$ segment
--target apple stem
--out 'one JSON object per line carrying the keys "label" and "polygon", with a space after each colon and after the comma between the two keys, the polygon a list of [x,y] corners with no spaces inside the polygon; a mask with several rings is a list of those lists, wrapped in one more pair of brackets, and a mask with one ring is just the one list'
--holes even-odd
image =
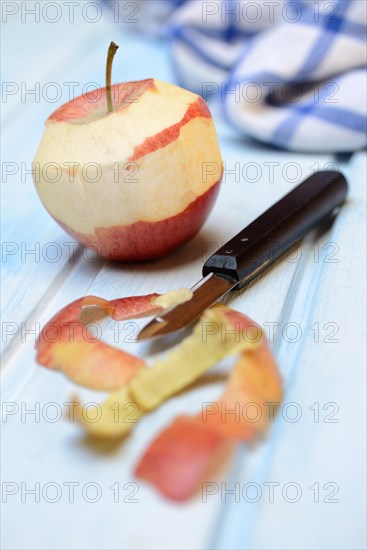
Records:
{"label": "apple stem", "polygon": [[107,108],[107,112],[110,113],[113,111],[112,103],[111,90],[111,86],[112,66],[114,57],[116,52],[119,47],[117,44],[112,41],[111,42],[108,50],[106,66],[106,88]]}

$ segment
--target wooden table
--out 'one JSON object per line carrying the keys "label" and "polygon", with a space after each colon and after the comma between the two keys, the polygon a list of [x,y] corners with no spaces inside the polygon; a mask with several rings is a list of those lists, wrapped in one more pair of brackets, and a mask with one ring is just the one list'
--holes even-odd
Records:
{"label": "wooden table", "polygon": [[[239,138],[218,118],[218,129],[227,174],[217,203],[201,234],[168,258],[145,265],[115,265],[89,256],[60,229],[43,208],[33,187],[30,166],[43,130],[43,121],[58,105],[68,100],[70,89],[78,96],[87,82],[103,84],[106,47],[112,38],[121,44],[114,68],[114,81],[152,77],[173,82],[166,45],[122,32],[105,12],[97,23],[88,22],[77,6],[73,24],[63,10],[59,22],[51,24],[52,10],[38,22],[20,10],[3,25],[3,80],[6,86],[2,106],[3,131],[2,279],[3,417],[2,456],[3,476],[3,548],[10,549],[244,549],[364,549],[365,477],[364,451],[365,419],[365,182],[366,154],[356,153],[351,159],[282,152]],[[102,401],[101,395],[76,388],[67,379],[35,365],[34,336],[51,316],[68,302],[88,293],[111,298],[189,286],[197,281],[206,253],[229,238],[316,169],[329,166],[339,166],[350,182],[350,199],[331,228],[321,235],[311,235],[292,256],[278,264],[245,292],[231,295],[231,305],[248,314],[264,326],[278,361],[285,387],[284,403],[267,440],[251,450],[241,446],[222,478],[226,488],[240,490],[240,497],[220,490],[205,500],[200,496],[181,506],[164,500],[149,486],[139,483],[136,496],[127,498],[134,488],[133,467],[150,440],[178,413],[198,409],[203,396],[217,396],[219,386],[199,389],[174,398],[143,420],[123,446],[90,447],[78,426],[56,416],[75,389],[84,401]],[[124,342],[120,346],[133,352],[137,344]],[[74,482],[74,501],[69,495]],[[34,488],[39,496],[26,492]],[[95,18],[90,7],[89,20]]]}

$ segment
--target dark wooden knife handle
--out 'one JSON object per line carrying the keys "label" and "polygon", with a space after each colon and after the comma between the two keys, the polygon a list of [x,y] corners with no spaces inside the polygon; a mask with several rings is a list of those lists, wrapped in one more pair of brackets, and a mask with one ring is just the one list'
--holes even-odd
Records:
{"label": "dark wooden knife handle", "polygon": [[336,171],[320,171],[308,178],[228,242],[206,261],[203,268],[203,276],[213,273],[219,274],[239,283],[236,289],[244,286],[252,279],[328,217],[345,201],[348,190],[347,181],[341,173]]}

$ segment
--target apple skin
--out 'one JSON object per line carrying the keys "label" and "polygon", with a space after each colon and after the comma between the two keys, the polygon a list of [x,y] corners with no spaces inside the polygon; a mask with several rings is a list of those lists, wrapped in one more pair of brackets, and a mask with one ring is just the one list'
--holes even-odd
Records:
{"label": "apple skin", "polygon": [[[179,87],[152,79],[112,85],[113,113],[107,113],[105,88],[78,97],[57,109],[46,122],[46,128],[33,163],[35,185],[43,205],[62,228],[85,246],[92,246],[105,258],[118,261],[137,261],[152,260],[167,254],[197,234],[210,212],[218,194],[222,173],[222,161],[215,126],[208,107],[201,97]],[[205,163],[211,167],[206,174]]]}
{"label": "apple skin", "polygon": [[115,226],[107,228],[96,228],[94,236],[88,236],[74,231],[58,220],[59,225],[76,240],[87,247],[91,247],[100,255],[109,260],[118,261],[139,261],[154,260],[166,255],[195,236],[199,231],[207,218],[214,204],[219,191],[219,181],[188,206],[183,212],[167,219],[155,222],[138,221],[130,225]]}

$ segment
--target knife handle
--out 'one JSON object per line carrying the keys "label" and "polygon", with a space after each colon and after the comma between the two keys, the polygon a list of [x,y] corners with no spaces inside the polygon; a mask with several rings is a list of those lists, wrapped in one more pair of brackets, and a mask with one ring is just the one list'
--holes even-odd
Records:
{"label": "knife handle", "polygon": [[346,178],[338,171],[319,171],[304,181],[258,218],[229,241],[207,260],[203,267],[203,276],[213,273],[224,276],[239,284],[235,287],[240,289],[244,286],[324,220],[343,204],[347,196],[348,188]]}

